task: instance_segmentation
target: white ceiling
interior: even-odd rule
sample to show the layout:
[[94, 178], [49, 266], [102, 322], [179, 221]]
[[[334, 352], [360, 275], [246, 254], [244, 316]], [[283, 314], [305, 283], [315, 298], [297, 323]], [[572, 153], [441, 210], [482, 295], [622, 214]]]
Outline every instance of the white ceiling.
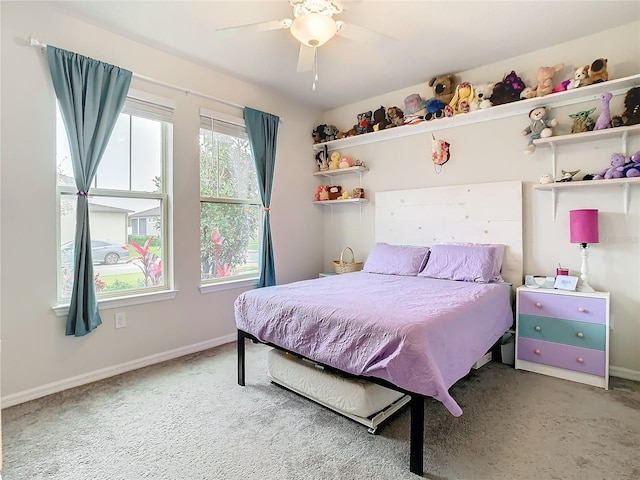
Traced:
[[[312, 73], [296, 73], [299, 45], [287, 30], [245, 33], [233, 35], [216, 33], [216, 29], [239, 25], [294, 17], [288, 0], [236, 1], [63, 1], [55, 4], [79, 18], [141, 42], [210, 66], [215, 69], [265, 86], [306, 105], [326, 110], [424, 82], [434, 75], [458, 72], [489, 64], [568, 41], [640, 19], [640, 1], [397, 1], [379, 1], [373, 0], [343, 1], [344, 11], [333, 18], [394, 37], [373, 42], [360, 42], [337, 36], [318, 49], [318, 82], [316, 91], [312, 91]], [[603, 55], [594, 45], [584, 45], [593, 51], [594, 59]]]

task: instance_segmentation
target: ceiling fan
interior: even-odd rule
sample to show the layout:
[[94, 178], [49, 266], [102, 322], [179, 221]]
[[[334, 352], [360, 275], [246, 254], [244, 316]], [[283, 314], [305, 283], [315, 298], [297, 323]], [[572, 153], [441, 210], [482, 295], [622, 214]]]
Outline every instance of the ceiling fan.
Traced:
[[314, 76], [313, 91], [318, 80], [317, 73], [317, 48], [323, 45], [337, 35], [354, 40], [365, 41], [386, 36], [349, 23], [333, 19], [334, 15], [340, 14], [343, 10], [342, 4], [337, 0], [288, 0], [293, 8], [293, 19], [287, 18], [231, 27], [216, 29], [216, 32], [254, 31], [289, 30], [291, 34], [300, 44], [297, 68], [297, 72], [306, 72], [312, 70]]

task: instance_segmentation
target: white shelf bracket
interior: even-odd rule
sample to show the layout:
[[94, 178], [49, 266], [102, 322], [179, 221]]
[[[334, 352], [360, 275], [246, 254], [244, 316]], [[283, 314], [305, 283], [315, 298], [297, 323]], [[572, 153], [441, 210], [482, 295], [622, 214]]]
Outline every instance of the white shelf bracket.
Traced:
[[556, 222], [557, 210], [557, 192], [555, 188], [551, 190], [552, 196], [552, 218], [554, 224]]
[[[556, 147], [555, 143], [550, 143], [550, 147], [552, 154], [552, 172], [554, 181], [557, 177], [557, 162], [556, 151]], [[555, 190], [554, 193], [555, 195]]]
[[622, 153], [626, 158], [627, 154], [627, 147], [628, 131], [623, 131], [621, 139], [622, 145]]
[[625, 215], [629, 214], [628, 213], [628, 209], [630, 192], [630, 186], [628, 183], [623, 185], [623, 210]]

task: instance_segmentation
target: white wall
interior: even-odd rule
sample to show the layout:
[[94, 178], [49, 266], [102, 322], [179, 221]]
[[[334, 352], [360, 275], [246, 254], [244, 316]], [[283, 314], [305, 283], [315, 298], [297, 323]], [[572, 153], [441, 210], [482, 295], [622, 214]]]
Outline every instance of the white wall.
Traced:
[[206, 294], [199, 293], [199, 176], [198, 140], [200, 107], [240, 116], [238, 109], [135, 79], [131, 87], [175, 100], [174, 123], [174, 268], [177, 297], [173, 300], [121, 308], [127, 314], [127, 328], [114, 330], [114, 310], [101, 309], [103, 324], [93, 333], [80, 338], [64, 336], [65, 318], [56, 317], [52, 309], [56, 301], [55, 98], [45, 57], [39, 50], [28, 46], [30, 36], [49, 44], [127, 68], [132, 72], [281, 116], [271, 214], [278, 283], [317, 276], [322, 267], [322, 215], [310, 201], [317, 181], [310, 175], [314, 167], [310, 133], [319, 120], [320, 112], [304, 108], [261, 88], [132, 41], [58, 13], [56, 3], [1, 2], [2, 111], [1, 251], [2, 393], [5, 406], [124, 369], [143, 361], [235, 339], [233, 301], [241, 291], [236, 289]]
[[[332, 260], [337, 259], [345, 245], [355, 249], [357, 260], [364, 260], [374, 241], [374, 199], [376, 191], [511, 180], [522, 180], [524, 184], [524, 273], [554, 275], [558, 262], [570, 268], [572, 274], [579, 275], [580, 265], [579, 247], [569, 243], [568, 210], [575, 208], [599, 208], [601, 243], [591, 246], [589, 258], [590, 282], [597, 290], [610, 291], [614, 330], [611, 335], [611, 362], [612, 372], [640, 380], [640, 186], [632, 186], [628, 214], [624, 215], [621, 189], [593, 189], [560, 193], [557, 208], [557, 220], [553, 223], [551, 193], [533, 191], [532, 187], [543, 173], [551, 173], [550, 149], [541, 149], [529, 156], [522, 154], [528, 140], [519, 132], [530, 124], [525, 115], [436, 131], [435, 136], [451, 143], [451, 158], [438, 175], [431, 161], [431, 134], [427, 133], [348, 149], [342, 152], [364, 161], [371, 170], [362, 177], [362, 184], [370, 201], [361, 211], [351, 204], [325, 211], [324, 265], [326, 270], [332, 270]], [[640, 24], [635, 22], [627, 25], [485, 67], [458, 73], [459, 80], [473, 82], [497, 82], [513, 68], [530, 86], [539, 66], [566, 63], [566, 68], [555, 76], [557, 82], [571, 77], [572, 68], [589, 64], [597, 57], [608, 57], [608, 70], [611, 80], [640, 73]], [[403, 105], [404, 97], [415, 92], [429, 99], [433, 93], [427, 83], [430, 77], [448, 72], [425, 72], [425, 83], [413, 86], [327, 112], [323, 115], [323, 123], [335, 124], [342, 132], [354, 125], [358, 113], [383, 106]], [[608, 166], [611, 154], [621, 150], [619, 139], [559, 148], [558, 169], [598, 172]], [[556, 134], [569, 133], [571, 122], [568, 114], [598, 106], [593, 118], [600, 112], [599, 101], [553, 109], [551, 116], [560, 122]], [[628, 154], [640, 150], [640, 134], [629, 138]], [[612, 114], [622, 114], [623, 94], [611, 102]], [[353, 188], [352, 180], [345, 179], [343, 185]]]

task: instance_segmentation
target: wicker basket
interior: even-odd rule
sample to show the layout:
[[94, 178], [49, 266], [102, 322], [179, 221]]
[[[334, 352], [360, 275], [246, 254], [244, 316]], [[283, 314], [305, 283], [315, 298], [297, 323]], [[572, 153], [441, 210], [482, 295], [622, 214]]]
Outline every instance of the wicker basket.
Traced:
[[[353, 250], [349, 247], [345, 247], [341, 253], [340, 260], [335, 260], [333, 261], [336, 274], [341, 274], [354, 272], [362, 270], [363, 262], [355, 262], [355, 258]], [[345, 262], [343, 258], [346, 250], [350, 250], [352, 258], [350, 262]]]

